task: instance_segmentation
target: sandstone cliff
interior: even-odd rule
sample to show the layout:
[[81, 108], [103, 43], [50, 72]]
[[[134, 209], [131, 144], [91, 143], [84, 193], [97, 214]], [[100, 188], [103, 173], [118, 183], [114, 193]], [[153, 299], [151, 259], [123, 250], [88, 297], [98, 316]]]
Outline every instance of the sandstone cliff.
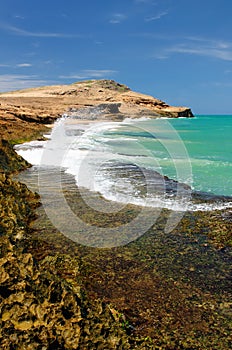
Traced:
[[93, 80], [80, 82], [69, 85], [61, 85], [22, 90], [0, 94], [0, 131], [4, 138], [11, 139], [12, 131], [14, 134], [14, 138], [26, 138], [27, 134], [34, 130], [34, 134], [44, 129], [44, 125], [52, 122], [66, 112], [89, 107], [95, 107], [100, 106], [102, 113], [95, 117], [116, 120], [122, 120], [126, 117], [137, 118], [144, 116], [155, 118], [162, 116], [173, 117], [193, 117], [191, 110], [185, 107], [174, 107], [154, 97], [131, 91], [128, 87], [111, 80]]

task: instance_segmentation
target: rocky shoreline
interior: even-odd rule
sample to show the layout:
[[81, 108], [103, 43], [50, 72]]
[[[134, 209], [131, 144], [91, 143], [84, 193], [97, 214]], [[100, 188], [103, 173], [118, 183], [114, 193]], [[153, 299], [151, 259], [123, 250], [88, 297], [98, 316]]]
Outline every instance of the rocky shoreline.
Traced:
[[104, 80], [93, 80], [75, 83], [70, 85], [52, 86], [23, 90], [0, 94], [0, 133], [7, 139], [16, 139], [20, 140], [24, 139], [35, 138], [37, 134], [45, 129], [45, 125], [53, 122], [67, 111], [86, 108], [99, 107], [103, 113], [100, 114], [107, 119], [118, 120], [123, 120], [125, 115], [131, 118], [140, 118], [142, 115], [157, 118], [161, 116], [172, 117], [194, 117], [189, 107], [174, 107], [154, 97], [131, 91], [127, 86], [112, 81]]
[[[45, 124], [52, 122], [66, 110], [99, 105], [104, 109], [106, 118], [116, 113], [117, 121], [130, 111], [131, 115], [138, 116], [145, 110], [155, 117], [162, 115], [175, 117], [184, 114], [192, 117], [190, 109], [175, 110], [163, 103], [142, 97], [130, 91], [123, 85], [106, 81], [99, 83], [94, 81], [76, 84], [68, 87], [53, 87], [49, 91], [43, 88], [0, 95], [0, 129], [4, 139], [0, 144], [0, 200], [1, 212], [0, 231], [1, 250], [0, 299], [1, 325], [0, 344], [2, 349], [121, 349], [173, 349], [230, 349], [231, 311], [229, 273], [231, 250], [231, 211], [227, 210], [207, 212], [187, 213], [172, 234], [164, 234], [164, 227], [168, 212], [164, 210], [155, 224], [142, 238], [126, 246], [112, 249], [101, 249], [82, 247], [66, 238], [51, 225], [40, 205], [39, 196], [28, 189], [24, 184], [12, 179], [12, 175], [31, 166], [14, 152], [11, 144], [40, 137], [46, 129]], [[75, 212], [81, 213], [86, 221], [108, 226], [125, 221], [130, 216], [136, 215], [136, 208], [128, 206], [119, 216], [98, 216], [86, 208], [78, 192], [74, 191], [71, 180], [65, 196]]]

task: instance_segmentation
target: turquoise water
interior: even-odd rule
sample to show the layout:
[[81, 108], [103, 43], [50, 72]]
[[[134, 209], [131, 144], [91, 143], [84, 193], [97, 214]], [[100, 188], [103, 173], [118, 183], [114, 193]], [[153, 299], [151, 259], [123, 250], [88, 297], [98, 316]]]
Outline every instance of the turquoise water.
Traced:
[[189, 120], [174, 120], [170, 121], [178, 132], [185, 144], [191, 160], [193, 175], [193, 185], [196, 189], [213, 193], [227, 195], [232, 195], [232, 116], [205, 115]]
[[123, 123], [114, 129], [104, 132], [105, 142], [111, 149], [112, 153], [118, 153], [134, 160], [142, 166], [156, 170], [172, 178], [189, 184], [196, 190], [222, 195], [232, 196], [232, 116], [226, 115], [200, 115], [190, 119], [183, 118], [177, 119], [155, 120], [150, 119], [137, 122]]
[[[177, 190], [176, 194], [167, 189], [162, 177], [157, 177], [154, 171], [185, 184], [196, 190], [218, 195], [232, 196], [232, 143], [231, 139], [232, 123], [232, 116], [197, 116], [193, 118], [185, 118], [173, 119], [167, 118], [151, 119], [147, 118], [135, 119], [126, 119], [122, 122], [99, 122], [81, 125], [80, 116], [76, 115], [61, 118], [56, 124], [52, 131], [51, 140], [47, 142], [33, 142], [19, 146], [18, 153], [35, 166], [49, 166], [62, 167], [68, 173], [74, 175], [78, 186], [99, 192], [106, 198], [115, 202], [124, 203], [131, 203], [145, 206], [162, 207], [177, 210], [207, 210], [223, 208], [224, 204], [210, 205], [189, 203], [190, 191], [188, 186], [187, 193]], [[224, 205], [231, 207], [231, 200]], [[181, 185], [182, 189], [187, 187]]]

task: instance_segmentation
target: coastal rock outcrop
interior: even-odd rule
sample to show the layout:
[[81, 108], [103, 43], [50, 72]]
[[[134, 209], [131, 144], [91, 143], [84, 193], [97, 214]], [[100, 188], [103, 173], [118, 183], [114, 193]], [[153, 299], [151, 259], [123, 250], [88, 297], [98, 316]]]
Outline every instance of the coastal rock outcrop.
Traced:
[[66, 85], [48, 86], [5, 93], [0, 94], [0, 131], [4, 138], [11, 139], [14, 132], [14, 138], [27, 138], [27, 134], [34, 130], [34, 136], [45, 129], [45, 125], [52, 123], [71, 108], [77, 110], [92, 107], [98, 107], [102, 109], [102, 114], [96, 115], [96, 119], [102, 119], [121, 120], [126, 117], [137, 118], [144, 116], [152, 118], [158, 118], [163, 116], [170, 117], [192, 117], [193, 115], [189, 107], [174, 107], [154, 97], [131, 91], [127, 86], [118, 83], [112, 80], [90, 80]]
[[[156, 223], [139, 239], [126, 246], [109, 249], [96, 249], [79, 245], [66, 238], [45, 219], [38, 194], [31, 192], [25, 185], [13, 179], [13, 174], [31, 166], [13, 151], [13, 144], [37, 138], [46, 130], [46, 123], [51, 123], [64, 113], [80, 113], [81, 120], [89, 110], [94, 113], [93, 118], [114, 118], [119, 121], [127, 116], [134, 118], [145, 116], [157, 118], [161, 116], [180, 117], [192, 117], [190, 108], [168, 106], [165, 102], [152, 97], [133, 92], [126, 86], [113, 81], [103, 80], [77, 83], [67, 86], [46, 87], [15, 92], [0, 95], [0, 131], [2, 139], [0, 145], [0, 348], [5, 350], [20, 349], [32, 350], [73, 349], [99, 350], [190, 349], [229, 349], [231, 344], [231, 324], [229, 272], [229, 253], [227, 249], [231, 242], [231, 211], [188, 212], [172, 233], [164, 233], [169, 211], [163, 210]], [[86, 222], [106, 228], [128, 223], [128, 218], [134, 218], [140, 208], [131, 206], [114, 215], [88, 211], [81, 195], [74, 191], [69, 180], [70, 190], [65, 189], [65, 197], [72, 209], [82, 215]], [[167, 191], [171, 194], [177, 183], [165, 177]], [[213, 241], [219, 252], [209, 245]], [[32, 224], [38, 213], [37, 226]], [[100, 113], [96, 116], [96, 106]]]
[[[124, 103], [131, 105], [138, 106], [146, 109], [148, 115], [150, 111], [152, 116], [152, 112], [156, 112], [156, 117], [163, 116], [169, 117], [172, 118], [184, 117], [188, 118], [193, 117], [193, 115], [191, 109], [186, 107], [177, 107], [171, 106], [166, 103], [165, 102], [151, 96], [142, 94], [135, 92], [125, 92], [127, 93], [123, 93], [121, 97]], [[141, 114], [143, 113], [142, 111]]]
[[[0, 344], [2, 349], [9, 350], [13, 348], [22, 349], [65, 349], [69, 350], [76, 349], [98, 349], [100, 344], [104, 344], [105, 349], [129, 349], [130, 347], [125, 330], [121, 327], [121, 323], [116, 321], [113, 316], [113, 309], [99, 300], [89, 303], [78, 281], [78, 263], [65, 255], [48, 256], [38, 263], [33, 258], [31, 253], [24, 252], [22, 248], [16, 247], [5, 237], [1, 237], [0, 242], [3, 249], [0, 259], [1, 270], [0, 275], [0, 298], [1, 312], [0, 325], [1, 329]], [[24, 250], [27, 243], [24, 241]]]
[[39, 204], [39, 196], [28, 189], [26, 185], [12, 179], [10, 173], [24, 169], [29, 166], [22, 158], [15, 153], [8, 142], [2, 141], [0, 145], [0, 263], [0, 347], [5, 350], [18, 349], [97, 349], [100, 343], [108, 349], [130, 349], [126, 330], [122, 328], [121, 322], [115, 318], [116, 310], [99, 300], [89, 302], [82, 287], [79, 272], [78, 261], [74, 260], [69, 256], [57, 253], [49, 254], [49, 250], [43, 257], [46, 242], [40, 242], [41, 246], [40, 259], [34, 257], [32, 246], [36, 244], [30, 235], [30, 223], [36, 218], [34, 210]]

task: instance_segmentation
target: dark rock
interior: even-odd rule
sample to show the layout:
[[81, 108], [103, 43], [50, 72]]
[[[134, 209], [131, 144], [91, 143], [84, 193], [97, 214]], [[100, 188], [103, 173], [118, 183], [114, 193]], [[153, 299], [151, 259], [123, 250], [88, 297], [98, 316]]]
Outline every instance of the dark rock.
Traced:
[[116, 114], [120, 113], [119, 109], [121, 105], [121, 103], [107, 103], [103, 104], [98, 104], [100, 105], [96, 106], [102, 110], [102, 113], [107, 114]]

